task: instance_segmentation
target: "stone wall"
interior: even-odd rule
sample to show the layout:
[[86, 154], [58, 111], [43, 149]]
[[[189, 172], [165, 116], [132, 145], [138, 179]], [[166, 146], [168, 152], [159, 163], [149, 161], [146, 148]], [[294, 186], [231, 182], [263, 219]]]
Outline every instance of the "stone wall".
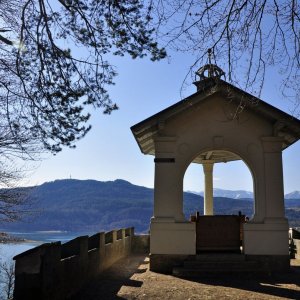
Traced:
[[149, 253], [150, 249], [150, 235], [146, 235], [147, 234], [143, 235], [135, 235], [133, 236], [132, 245], [132, 252], [135, 253]]
[[23, 300], [27, 299], [34, 300], [60, 300], [65, 299], [77, 293], [88, 281], [120, 259], [127, 256], [131, 253], [144, 251], [149, 253], [149, 237], [141, 236], [134, 236], [134, 228], [128, 228], [126, 229], [114, 230], [106, 233], [102, 232], [89, 237], [87, 236], [80, 236], [64, 244], [59, 242], [43, 244], [35, 248], [29, 250], [14, 257], [16, 262], [15, 271], [16, 278], [15, 283], [14, 300]]

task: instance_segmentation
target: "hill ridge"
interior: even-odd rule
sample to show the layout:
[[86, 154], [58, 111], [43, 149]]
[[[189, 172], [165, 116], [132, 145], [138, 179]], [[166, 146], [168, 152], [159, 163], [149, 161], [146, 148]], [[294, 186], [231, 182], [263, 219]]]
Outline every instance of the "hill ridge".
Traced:
[[[32, 209], [38, 213], [33, 216], [29, 216], [22, 222], [1, 224], [1, 229], [12, 230], [56, 230], [79, 231], [105, 231], [117, 228], [134, 226], [137, 232], [148, 232], [150, 220], [153, 214], [153, 200], [154, 192], [152, 188], [135, 185], [123, 179], [118, 179], [111, 181], [99, 181], [91, 179], [84, 180], [74, 179], [59, 179], [54, 181], [50, 182], [28, 189], [28, 198], [32, 204]], [[222, 197], [214, 197], [215, 214], [236, 214], [240, 211], [244, 214], [250, 217], [253, 213], [253, 199], [234, 199]], [[203, 197], [195, 194], [184, 192], [184, 212], [187, 218], [196, 211], [203, 212]], [[300, 226], [300, 200], [291, 199], [286, 201], [287, 213], [292, 226], [297, 223]]]

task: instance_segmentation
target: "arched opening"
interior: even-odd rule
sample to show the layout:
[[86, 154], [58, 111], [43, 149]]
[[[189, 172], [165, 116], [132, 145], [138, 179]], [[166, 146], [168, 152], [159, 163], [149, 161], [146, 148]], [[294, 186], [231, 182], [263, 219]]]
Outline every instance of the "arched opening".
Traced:
[[[215, 250], [220, 246], [220, 250], [230, 250], [231, 248], [239, 251], [242, 245], [243, 233], [242, 231], [243, 223], [248, 221], [254, 215], [255, 189], [254, 179], [248, 166], [240, 156], [230, 151], [220, 150], [211, 150], [200, 153], [188, 166], [184, 175], [183, 188], [185, 192], [183, 196], [183, 208], [186, 219], [196, 223], [197, 251], [200, 249]], [[202, 235], [205, 233], [213, 239], [221, 241], [219, 242], [213, 241], [210, 246], [210, 241], [206, 237], [202, 238], [201, 244], [199, 247], [199, 234], [200, 230]], [[233, 239], [233, 233], [235, 231], [236, 241], [226, 241], [226, 239]], [[223, 245], [220, 237], [224, 237]]]
[[[215, 163], [213, 169], [213, 186], [214, 208], [214, 215], [227, 214], [234, 214], [240, 211], [247, 216], [251, 218], [254, 213], [254, 198], [253, 179], [250, 171], [246, 164], [241, 160], [221, 163]], [[205, 178], [202, 165], [201, 164], [192, 162], [188, 167], [185, 173], [183, 185], [184, 197], [184, 213], [187, 219], [189, 219], [190, 215], [196, 211], [198, 211], [203, 215], [204, 207], [203, 202]]]

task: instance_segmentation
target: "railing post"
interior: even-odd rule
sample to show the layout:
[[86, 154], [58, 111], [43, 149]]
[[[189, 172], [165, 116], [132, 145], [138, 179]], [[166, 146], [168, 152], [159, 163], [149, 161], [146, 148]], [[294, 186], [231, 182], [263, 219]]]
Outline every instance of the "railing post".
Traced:
[[42, 299], [46, 300], [59, 299], [63, 299], [64, 293], [63, 288], [63, 284], [62, 271], [60, 262], [61, 258], [61, 245], [60, 241], [55, 243], [52, 243], [45, 248], [45, 252], [41, 256], [41, 270], [40, 277], [42, 288]]
[[105, 250], [105, 232], [102, 232], [98, 235], [100, 235], [99, 240], [99, 272], [102, 272], [104, 269]]
[[100, 232], [99, 235], [99, 247], [100, 257], [104, 255], [105, 251], [105, 232]]
[[88, 236], [81, 236], [79, 239], [79, 269], [81, 273], [81, 276], [82, 280], [79, 285], [83, 285], [88, 278]]
[[134, 227], [131, 227], [130, 230], [130, 236], [133, 237], [135, 233], [134, 232]]
[[118, 231], [114, 230], [112, 232], [112, 243], [115, 243], [117, 240], [117, 232]]

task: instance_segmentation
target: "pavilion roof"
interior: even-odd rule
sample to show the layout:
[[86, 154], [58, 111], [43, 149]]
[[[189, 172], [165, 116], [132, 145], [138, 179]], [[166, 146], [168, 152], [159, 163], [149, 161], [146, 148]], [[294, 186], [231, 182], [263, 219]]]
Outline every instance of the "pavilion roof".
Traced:
[[[197, 92], [167, 108], [155, 114], [131, 127], [132, 132], [143, 154], [155, 154], [154, 143], [154, 139], [158, 133], [162, 123], [163, 123], [190, 109], [190, 107], [207, 100], [212, 95], [217, 93], [225, 96], [227, 98], [230, 92], [230, 100], [238, 103], [242, 103], [248, 109], [253, 111], [258, 115], [272, 123], [274, 130], [274, 136], [279, 136], [284, 138], [284, 141], [282, 145], [283, 150], [295, 142], [300, 138], [300, 120], [291, 115], [286, 113], [262, 100], [220, 79], [209, 78], [193, 83], [199, 88]], [[215, 160], [224, 161], [224, 157], [222, 157], [222, 151], [211, 153], [205, 153], [205, 155], [215, 155]], [[227, 152], [225, 160], [227, 161], [240, 159], [232, 153], [231, 157]], [[201, 157], [196, 162], [201, 163]]]

